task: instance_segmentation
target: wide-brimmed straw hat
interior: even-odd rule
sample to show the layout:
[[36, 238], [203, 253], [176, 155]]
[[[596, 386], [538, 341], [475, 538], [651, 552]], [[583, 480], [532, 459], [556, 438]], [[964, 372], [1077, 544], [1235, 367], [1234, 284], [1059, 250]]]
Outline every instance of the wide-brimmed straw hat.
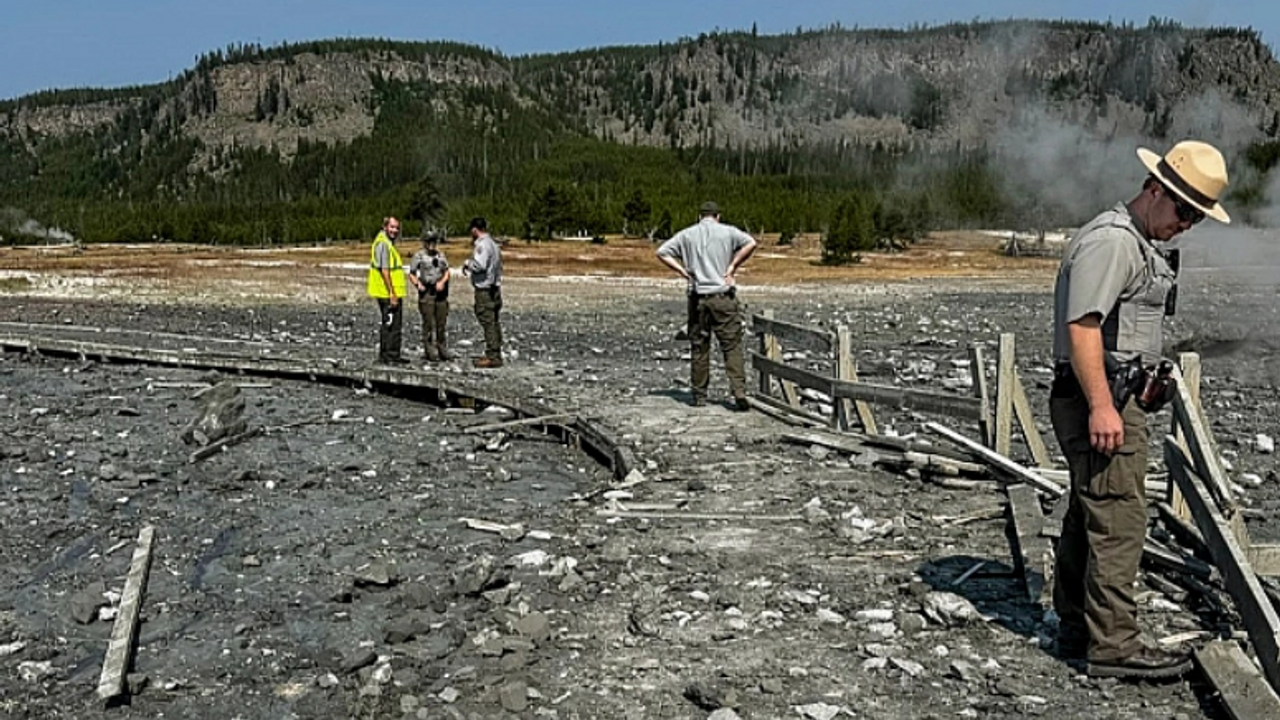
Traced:
[[1137, 154], [1148, 170], [1168, 188], [1209, 217], [1225, 224], [1230, 223], [1230, 217], [1218, 200], [1229, 182], [1225, 162], [1221, 152], [1211, 145], [1200, 141], [1187, 140], [1177, 143], [1163, 158], [1147, 148], [1138, 148]]

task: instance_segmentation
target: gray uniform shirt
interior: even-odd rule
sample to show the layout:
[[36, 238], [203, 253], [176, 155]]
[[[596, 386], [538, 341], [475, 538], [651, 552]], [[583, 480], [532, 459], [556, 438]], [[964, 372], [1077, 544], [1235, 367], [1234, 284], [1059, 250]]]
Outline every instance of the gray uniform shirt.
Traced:
[[473, 257], [466, 262], [466, 266], [470, 274], [470, 280], [475, 289], [485, 289], [493, 287], [500, 287], [502, 283], [502, 261], [500, 249], [497, 244], [489, 234], [485, 233], [475, 240]]
[[[447, 260], [443, 252], [437, 251], [433, 253], [424, 249], [419, 251], [413, 256], [408, 272], [413, 275], [429, 289], [424, 292], [420, 291], [419, 295], [437, 295], [433, 286], [443, 277], [445, 271], [449, 268]], [[448, 284], [446, 283], [445, 291], [437, 294], [445, 297], [448, 292]]]
[[1163, 347], [1163, 323], [1165, 298], [1175, 281], [1174, 273], [1163, 256], [1144, 235], [1123, 202], [1096, 217], [1077, 232], [1067, 247], [1056, 279], [1054, 301], [1054, 358], [1059, 364], [1070, 360], [1068, 325], [1092, 314], [1102, 316], [1103, 345], [1117, 360], [1125, 361], [1141, 355], [1148, 364], [1160, 358]]
[[691, 277], [690, 291], [700, 295], [720, 294], [731, 288], [725, 281], [724, 277], [736, 252], [755, 241], [750, 235], [733, 226], [720, 223], [713, 217], [705, 217], [697, 224], [682, 230], [659, 247], [657, 255], [678, 259]]

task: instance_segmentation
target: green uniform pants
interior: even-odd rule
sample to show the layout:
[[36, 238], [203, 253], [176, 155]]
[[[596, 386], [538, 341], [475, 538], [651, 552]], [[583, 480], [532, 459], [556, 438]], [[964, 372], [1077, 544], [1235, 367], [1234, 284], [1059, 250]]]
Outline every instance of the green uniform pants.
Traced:
[[1145, 482], [1148, 448], [1146, 417], [1131, 400], [1122, 413], [1125, 442], [1111, 457], [1097, 452], [1089, 445], [1088, 402], [1078, 396], [1052, 398], [1050, 404], [1053, 429], [1070, 468], [1071, 484], [1068, 508], [1057, 548], [1055, 567], [1054, 607], [1061, 620], [1060, 633], [1088, 637], [1088, 661], [1103, 662], [1124, 659], [1141, 648], [1133, 588], [1142, 555], [1147, 525]]
[[420, 297], [418, 306], [422, 322], [422, 339], [424, 354], [428, 356], [437, 356], [446, 351], [447, 345], [446, 325], [449, 312], [449, 304], [447, 299], [439, 299], [434, 295], [428, 294]]
[[494, 360], [502, 360], [502, 334], [500, 318], [500, 314], [503, 304], [500, 286], [489, 288], [475, 288], [475, 296], [474, 307], [477, 320], [483, 330], [485, 346], [485, 357]]
[[710, 353], [713, 333], [724, 356], [725, 369], [734, 398], [745, 397], [745, 363], [742, 345], [743, 324], [741, 307], [733, 293], [703, 296], [689, 295], [689, 306], [688, 333], [691, 343], [691, 384], [694, 397], [706, 399], [710, 380]]

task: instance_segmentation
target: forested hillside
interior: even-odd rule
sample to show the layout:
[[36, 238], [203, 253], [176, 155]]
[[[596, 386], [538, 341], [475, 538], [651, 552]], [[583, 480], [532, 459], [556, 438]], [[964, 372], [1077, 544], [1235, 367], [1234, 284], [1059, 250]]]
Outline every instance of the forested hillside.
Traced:
[[462, 44], [337, 40], [269, 48], [238, 46], [207, 54], [182, 76], [162, 85], [46, 92], [0, 103], [0, 234], [9, 242], [37, 238], [50, 227], [85, 241], [152, 240], [268, 244], [369, 236], [386, 213], [403, 215], [410, 233], [427, 223], [459, 231], [468, 216], [485, 213], [501, 234], [537, 238], [577, 232], [664, 235], [690, 220], [702, 199], [715, 198], [726, 208], [726, 219], [758, 232], [837, 231], [856, 249], [886, 237], [909, 238], [935, 226], [1041, 227], [1075, 223], [1133, 188], [1135, 144], [1163, 145], [1195, 135], [1222, 144], [1229, 154], [1239, 216], [1267, 202], [1266, 182], [1280, 150], [1280, 67], [1255, 32], [1238, 28], [1190, 29], [1155, 20], [1145, 26], [1025, 21], [962, 24], [894, 31], [830, 28], [771, 37], [750, 32], [716, 33], [664, 44], [513, 58]]

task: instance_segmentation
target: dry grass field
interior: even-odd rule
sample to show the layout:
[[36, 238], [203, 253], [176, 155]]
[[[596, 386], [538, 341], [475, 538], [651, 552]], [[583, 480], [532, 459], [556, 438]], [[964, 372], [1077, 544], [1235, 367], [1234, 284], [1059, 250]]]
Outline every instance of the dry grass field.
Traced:
[[[325, 297], [334, 300], [360, 299], [367, 243], [354, 241], [324, 245], [281, 248], [229, 248], [183, 245], [107, 245], [0, 248], [0, 290], [41, 294], [116, 297], [160, 295], [199, 298]], [[1056, 260], [1043, 258], [1011, 258], [1002, 253], [1002, 240], [990, 234], [970, 232], [935, 233], [900, 253], [865, 253], [856, 264], [839, 267], [821, 265], [817, 236], [799, 237], [793, 245], [778, 246], [776, 236], [766, 236], [738, 279], [746, 286], [771, 286], [859, 281], [926, 281], [934, 279], [1012, 282], [1051, 277]], [[604, 244], [568, 241], [530, 243], [513, 239], [504, 245], [505, 272], [509, 280], [566, 277], [585, 277], [671, 280], [675, 277], [654, 256], [655, 245], [643, 240], [612, 237]], [[455, 267], [471, 252], [464, 238], [454, 238], [442, 247]], [[398, 243], [406, 261], [419, 246], [416, 241]]]

